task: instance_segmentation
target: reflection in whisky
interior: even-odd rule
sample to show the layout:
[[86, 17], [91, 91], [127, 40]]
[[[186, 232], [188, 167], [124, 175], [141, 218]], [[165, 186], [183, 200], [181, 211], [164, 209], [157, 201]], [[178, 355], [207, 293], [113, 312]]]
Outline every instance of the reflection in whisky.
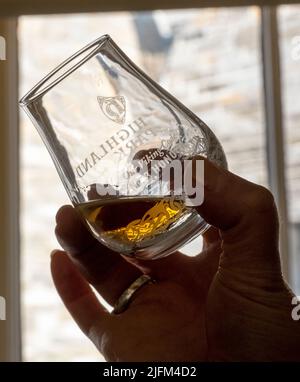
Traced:
[[79, 204], [76, 208], [84, 218], [97, 238], [101, 239], [114, 248], [122, 249], [125, 254], [133, 251], [137, 248], [142, 248], [147, 245], [147, 240], [157, 237], [162, 233], [170, 229], [173, 224], [189, 210], [182, 200], [169, 197], [164, 198], [152, 197], [113, 197], [100, 199], [95, 201]]

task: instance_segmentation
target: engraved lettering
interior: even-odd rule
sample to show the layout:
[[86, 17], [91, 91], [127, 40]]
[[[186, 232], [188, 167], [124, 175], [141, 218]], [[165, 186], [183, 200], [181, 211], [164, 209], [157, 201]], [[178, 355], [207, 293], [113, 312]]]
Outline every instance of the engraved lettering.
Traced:
[[102, 149], [103, 153], [103, 155], [101, 155], [101, 160], [107, 153], [108, 155], [108, 152], [102, 143], [99, 147]]
[[105, 143], [108, 145], [111, 150], [112, 150], [117, 146], [120, 144], [118, 143], [115, 136], [113, 136], [111, 137], [107, 140], [106, 141]]
[[94, 166], [97, 162], [98, 161], [102, 159], [94, 152], [91, 153], [91, 158], [93, 162], [93, 164]]
[[81, 164], [83, 167], [83, 168], [85, 171], [86, 172], [90, 169], [88, 168], [92, 168], [92, 164], [90, 162], [88, 158], [86, 158], [84, 162]]
[[125, 155], [126, 151], [130, 149], [147, 142], [152, 134], [151, 128], [144, 131], [139, 135], [135, 136], [138, 131], [144, 127], [146, 127], [146, 123], [142, 118], [138, 118], [130, 124], [116, 132], [115, 134], [110, 137], [103, 143], [99, 145], [97, 150], [92, 151], [75, 169], [77, 176], [81, 178], [93, 167], [107, 155], [111, 152], [118, 153]]
[[126, 139], [128, 138], [130, 134], [127, 130], [123, 129], [121, 129], [121, 130], [117, 132], [117, 135], [121, 140], [122, 141], [128, 140]]
[[76, 167], [76, 171], [77, 175], [81, 178], [85, 174], [81, 167], [81, 165], [80, 165]]

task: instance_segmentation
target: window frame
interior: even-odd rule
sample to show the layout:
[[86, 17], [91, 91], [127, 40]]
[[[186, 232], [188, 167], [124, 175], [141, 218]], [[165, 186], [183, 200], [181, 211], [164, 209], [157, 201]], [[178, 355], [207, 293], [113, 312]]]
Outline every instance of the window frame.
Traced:
[[[18, 16], [34, 14], [122, 11], [136, 11], [160, 9], [197, 8], [203, 8], [258, 5], [261, 9], [261, 40], [266, 130], [266, 149], [269, 179], [269, 183], [278, 205], [279, 213], [283, 222], [287, 223], [287, 208], [283, 140], [284, 136], [283, 131], [280, 73], [280, 56], [278, 36], [277, 5], [288, 4], [300, 4], [297, 0], [293, 1], [267, 0], [263, 1], [213, 0], [188, 0], [184, 2], [180, 0], [168, 0], [164, 2], [156, 0], [146, 0], [142, 3], [137, 0], [113, 0], [109, 2], [100, 2], [96, 0], [89, 0], [84, 3], [80, 0], [52, 0], [52, 2], [37, 2], [33, 0], [0, 0], [0, 34], [6, 38], [7, 46], [7, 62], [0, 62], [0, 80], [2, 85], [0, 89], [0, 123], [3, 128], [0, 129], [0, 169], [2, 177], [0, 201], [0, 212], [5, 226], [0, 233], [0, 250], [2, 254], [0, 258], [0, 295], [6, 296], [8, 309], [6, 322], [0, 322], [0, 337], [5, 340], [0, 342], [0, 360], [21, 361], [20, 281], [19, 212], [19, 124], [15, 110], [18, 110], [18, 63], [17, 22]], [[283, 224], [281, 228], [280, 239], [282, 261], [284, 275], [289, 281], [288, 224]]]
[[266, 149], [269, 187], [273, 193], [278, 209], [280, 220], [280, 235], [279, 239], [282, 268], [283, 274], [289, 282], [290, 280], [289, 247], [288, 216], [287, 203], [286, 178], [284, 150], [285, 146], [284, 141], [282, 106], [282, 94], [281, 71], [279, 40], [277, 12], [277, 7], [261, 7], [261, 38], [262, 64], [264, 91], [265, 131]]
[[126, 11], [142, 11], [158, 9], [176, 9], [199, 8], [204, 8], [246, 6], [273, 6], [285, 4], [294, 4], [299, 3], [299, 0], [183, 0], [143, 0], [143, 2], [136, 0], [109, 0], [111, 1], [87, 0], [83, 3], [82, 0], [53, 0], [50, 2], [38, 2], [35, 0], [0, 0], [0, 16], [16, 16], [34, 14], [66, 13], [101, 12]]
[[20, 250], [19, 246], [20, 240], [19, 227], [19, 128], [18, 113], [15, 112], [18, 110], [18, 55], [17, 32], [17, 17], [6, 19], [0, 19], [0, 34], [6, 39], [6, 61], [0, 62], [0, 115], [0, 185], [1, 189], [0, 198], [0, 212], [3, 224], [0, 231], [0, 295], [6, 299], [6, 321], [0, 321], [0, 360], [17, 361], [21, 359], [21, 331], [20, 308], [20, 279], [19, 275], [20, 263]]

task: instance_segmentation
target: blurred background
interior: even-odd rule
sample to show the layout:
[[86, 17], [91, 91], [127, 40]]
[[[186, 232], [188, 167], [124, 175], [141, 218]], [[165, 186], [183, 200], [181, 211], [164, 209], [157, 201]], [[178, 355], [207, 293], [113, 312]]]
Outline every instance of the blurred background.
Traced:
[[[262, 19], [262, 7], [254, 6], [157, 10], [140, 12], [136, 11], [23, 15], [18, 17], [16, 33], [19, 70], [17, 87], [20, 97], [53, 68], [73, 53], [102, 34], [109, 34], [133, 61], [207, 123], [220, 140], [227, 156], [230, 170], [247, 179], [271, 188], [277, 195], [282, 215], [282, 224], [287, 235], [282, 237], [288, 278], [295, 291], [300, 294], [300, 177], [300, 5], [280, 5], [275, 9], [276, 26], [275, 33], [270, 18]], [[17, 268], [20, 276], [19, 281], [20, 317], [18, 325], [22, 328], [18, 337], [20, 352], [24, 361], [87, 361], [102, 360], [98, 353], [73, 323], [54, 290], [49, 271], [49, 255], [51, 250], [57, 246], [54, 233], [56, 211], [61, 205], [69, 202], [52, 162], [36, 131], [24, 113], [20, 113], [17, 148], [19, 157], [18, 168], [19, 190], [18, 195], [19, 239]], [[268, 113], [266, 70], [273, 69], [265, 66], [272, 64], [262, 51], [263, 33], [268, 34], [270, 30], [278, 48], [280, 71], [278, 95], [282, 102], [280, 127], [275, 124], [277, 141], [273, 139]], [[198, 240], [185, 250], [189, 253], [195, 253], [200, 244]], [[275, 153], [279, 158], [274, 158], [270, 153], [276, 143], [280, 148]]]

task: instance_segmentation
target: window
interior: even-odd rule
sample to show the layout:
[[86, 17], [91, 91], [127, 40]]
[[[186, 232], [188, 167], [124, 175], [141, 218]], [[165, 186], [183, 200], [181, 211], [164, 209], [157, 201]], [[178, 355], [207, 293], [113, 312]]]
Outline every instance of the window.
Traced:
[[[259, 32], [260, 13], [257, 7], [230, 9], [180, 10], [137, 13], [102, 13], [75, 15], [21, 17], [19, 23], [20, 61], [20, 93], [22, 94], [64, 59], [87, 43], [108, 32], [135, 62], [197, 114], [212, 128], [223, 144], [231, 170], [255, 182], [267, 184], [267, 176], [265, 158], [264, 126]], [[24, 359], [29, 361], [56, 360], [98, 360], [99, 355], [79, 331], [60, 302], [52, 284], [49, 269], [49, 254], [52, 248], [57, 247], [54, 235], [54, 217], [57, 209], [68, 200], [48, 154], [37, 133], [26, 116], [21, 114], [21, 162], [22, 218], [21, 222], [22, 252], [22, 304], [24, 336]], [[193, 242], [185, 251], [194, 253], [199, 247]]]
[[299, 99], [300, 83], [300, 28], [299, 24], [300, 10], [300, 5], [295, 5], [291, 6], [280, 6], [279, 11], [280, 43], [281, 49], [282, 78], [283, 94], [283, 107], [285, 142], [285, 153], [288, 209], [290, 230], [290, 261], [291, 279], [296, 292], [300, 294], [300, 278], [299, 274], [300, 264], [300, 103]]
[[[6, 224], [1, 231], [0, 247], [4, 255], [0, 257], [0, 295], [6, 297], [9, 318], [0, 329], [0, 358], [19, 361], [20, 353], [18, 293], [21, 289], [23, 358], [29, 361], [54, 361], [99, 360], [99, 355], [82, 335], [63, 307], [53, 287], [49, 270], [49, 253], [57, 244], [53, 233], [55, 214], [60, 205], [69, 202], [49, 156], [36, 131], [24, 114], [20, 113], [20, 164], [16, 159], [18, 155], [17, 86], [22, 95], [65, 58], [101, 34], [109, 33], [134, 61], [203, 119], [217, 135], [225, 149], [231, 170], [252, 181], [266, 185], [271, 184], [277, 197], [276, 182], [280, 184], [285, 196], [284, 178], [276, 171], [271, 171], [270, 146], [272, 135], [272, 124], [264, 118], [267, 109], [275, 117], [275, 108], [269, 110], [268, 100], [276, 99], [277, 111], [280, 115], [280, 92], [274, 94], [265, 86], [267, 81], [263, 74], [271, 72], [276, 80], [276, 74], [270, 60], [261, 55], [262, 41], [266, 35], [268, 18], [261, 18], [262, 9], [269, 11], [269, 21], [279, 27], [279, 40], [274, 30], [269, 29], [273, 41], [280, 46], [283, 111], [283, 124], [277, 122], [278, 145], [284, 148], [285, 157], [277, 155], [286, 179], [286, 195], [289, 224], [284, 224], [283, 231], [289, 233], [289, 253], [284, 253], [284, 264], [290, 267], [289, 281], [296, 292], [300, 294], [300, 277], [297, 272], [300, 265], [300, 223], [299, 170], [300, 146], [299, 109], [300, 27], [299, 23], [300, 5], [275, 6], [255, 7], [166, 10], [150, 12], [120, 12], [25, 16], [31, 13], [94, 11], [89, 2], [62, 0], [58, 2], [35, 2], [24, 0], [17, 5], [9, 1], [1, 8], [0, 33], [6, 40], [6, 62], [0, 61], [0, 123], [4, 128], [0, 130], [0, 163], [2, 178], [0, 198], [0, 211]], [[21, 285], [19, 287], [18, 194], [18, 165], [20, 172]], [[189, 0], [183, 6], [224, 6], [235, 1], [223, 2], [216, 0], [201, 3]], [[118, 0], [99, 4], [99, 10], [106, 11], [114, 10], [120, 7]], [[129, 10], [145, 6], [135, 1], [128, 1], [121, 5]], [[190, 254], [195, 253], [200, 241], [191, 244], [184, 250]], [[182, 6], [177, 0], [172, 0], [162, 5], [168, 7]], [[19, 54], [20, 74], [18, 83], [17, 74], [17, 54]], [[281, 198], [280, 210], [285, 211], [286, 198]], [[160, 7], [161, 3], [151, 0], [153, 9]], [[19, 40], [18, 53], [16, 32]], [[288, 242], [284, 233], [283, 242]], [[283, 131], [284, 143], [280, 138]], [[242, 5], [253, 3], [246, 1]]]

